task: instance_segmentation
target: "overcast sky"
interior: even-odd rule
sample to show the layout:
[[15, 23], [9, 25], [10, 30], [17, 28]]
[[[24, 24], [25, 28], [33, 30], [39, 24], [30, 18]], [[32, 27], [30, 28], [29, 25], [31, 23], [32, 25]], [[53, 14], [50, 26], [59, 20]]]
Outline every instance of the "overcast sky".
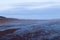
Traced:
[[0, 15], [3, 16], [16, 18], [29, 19], [54, 19], [52, 18], [56, 19], [54, 18], [60, 18], [60, 0], [0, 0]]

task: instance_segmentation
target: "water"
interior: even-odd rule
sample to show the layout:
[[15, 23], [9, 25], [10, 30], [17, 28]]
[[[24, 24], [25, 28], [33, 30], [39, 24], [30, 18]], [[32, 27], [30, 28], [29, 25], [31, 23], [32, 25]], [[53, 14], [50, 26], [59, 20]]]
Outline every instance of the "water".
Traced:
[[[39, 20], [33, 21], [31, 19], [30, 23], [29, 20], [24, 20], [26, 21], [22, 20], [24, 21], [20, 20], [22, 21], [13, 21], [7, 22], [0, 24], [0, 35], [1, 39], [0, 37], [1, 40], [7, 39], [5, 40], [13, 40], [11, 39], [16, 38], [18, 40], [48, 40], [46, 39], [51, 40], [53, 40], [51, 39], [55, 40], [55, 37], [57, 37], [57, 39], [56, 40], [60, 40], [59, 37], [60, 39], [60, 34], [59, 36], [60, 32], [60, 22], [56, 21], [39, 21], [41, 20], [37, 21]], [[3, 35], [1, 37], [1, 32]], [[11, 32], [11, 33], [10, 34], [10, 32]], [[11, 38], [11, 36], [12, 36], [12, 37]], [[45, 39], [45, 37], [46, 37], [46, 38]]]

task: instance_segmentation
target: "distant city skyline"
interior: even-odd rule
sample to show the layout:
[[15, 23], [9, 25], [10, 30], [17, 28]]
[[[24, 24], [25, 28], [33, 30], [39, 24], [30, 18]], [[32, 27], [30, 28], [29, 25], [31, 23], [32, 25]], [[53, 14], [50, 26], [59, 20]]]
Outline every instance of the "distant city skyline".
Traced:
[[0, 0], [0, 16], [4, 16], [14, 18], [29, 19], [53, 19], [60, 18], [60, 0]]

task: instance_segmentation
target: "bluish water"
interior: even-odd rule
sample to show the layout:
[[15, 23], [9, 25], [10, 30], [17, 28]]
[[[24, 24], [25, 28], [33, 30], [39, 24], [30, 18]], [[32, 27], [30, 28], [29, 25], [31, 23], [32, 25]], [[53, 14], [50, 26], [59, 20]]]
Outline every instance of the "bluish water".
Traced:
[[[1, 36], [2, 38], [0, 38], [1, 40], [4, 40], [4, 37], [6, 40], [11, 40], [11, 39], [16, 38], [17, 40], [20, 40], [21, 39], [21, 40], [47, 40], [48, 39], [48, 40], [55, 40], [56, 39], [56, 40], [60, 40], [59, 38], [60, 38], [60, 35], [59, 34], [60, 34], [60, 22], [57, 21], [33, 21], [31, 20], [31, 22], [29, 22], [28, 20], [25, 20], [25, 21], [23, 20], [23, 21], [11, 21], [11, 22], [2, 23], [2, 24], [0, 24], [0, 33], [3, 33], [3, 35]], [[10, 33], [8, 31], [10, 31], [10, 32], [13, 31], [12, 33]], [[17, 29], [15, 31], [13, 31], [14, 29]], [[12, 36], [12, 38], [8, 36]], [[18, 35], [18, 38], [17, 38], [17, 35]], [[57, 37], [57, 39], [55, 37]], [[5, 32], [5, 35], [4, 32]], [[10, 31], [10, 30], [12, 30]], [[45, 38], [45, 37], [47, 37]], [[1, 35], [1, 34], [0, 34]], [[14, 37], [13, 36], [14, 36]]]

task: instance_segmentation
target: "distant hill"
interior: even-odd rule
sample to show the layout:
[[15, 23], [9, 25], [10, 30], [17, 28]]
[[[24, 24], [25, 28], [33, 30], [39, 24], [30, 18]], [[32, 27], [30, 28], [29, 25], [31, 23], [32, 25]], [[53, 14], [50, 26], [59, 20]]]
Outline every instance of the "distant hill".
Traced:
[[0, 19], [6, 18], [7, 17], [0, 16]]
[[0, 17], [0, 23], [3, 23], [13, 21], [18, 20], [20, 19], [13, 18], [9, 18], [1, 16]]

